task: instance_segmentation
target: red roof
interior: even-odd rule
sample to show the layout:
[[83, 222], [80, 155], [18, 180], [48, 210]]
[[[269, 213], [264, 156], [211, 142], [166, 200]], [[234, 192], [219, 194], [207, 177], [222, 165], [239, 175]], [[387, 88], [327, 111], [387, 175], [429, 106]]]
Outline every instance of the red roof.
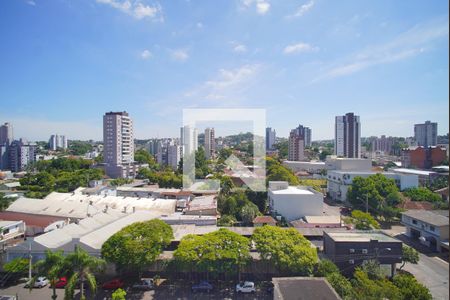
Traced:
[[411, 210], [411, 209], [415, 210], [419, 209], [424, 210], [433, 210], [433, 205], [431, 202], [421, 201], [408, 201], [408, 200], [403, 203], [404, 204], [399, 205], [399, 207], [407, 210]]
[[275, 219], [270, 216], [257, 216], [253, 221], [254, 224], [275, 224], [277, 223]]
[[49, 225], [54, 222], [61, 220], [66, 220], [67, 218], [51, 216], [31, 214], [15, 212], [3, 211], [4, 212], [0, 212], [0, 220], [13, 221], [20, 221], [18, 220], [24, 221], [24, 223], [28, 226], [45, 227]]

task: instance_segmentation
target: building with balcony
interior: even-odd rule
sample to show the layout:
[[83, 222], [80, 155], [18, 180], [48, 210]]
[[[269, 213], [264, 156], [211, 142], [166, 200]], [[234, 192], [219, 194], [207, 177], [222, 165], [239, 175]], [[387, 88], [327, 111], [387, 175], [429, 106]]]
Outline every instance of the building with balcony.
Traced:
[[365, 261], [372, 260], [377, 260], [385, 274], [391, 277], [395, 275], [396, 264], [402, 262], [402, 242], [391, 237], [379, 231], [356, 231], [352, 232], [323, 232], [323, 248], [325, 256], [329, 259], [334, 262], [344, 275], [352, 275], [355, 268], [362, 265]]
[[402, 213], [402, 217], [401, 221], [406, 227], [406, 234], [410, 237], [419, 241], [424, 245], [431, 248], [432, 251], [442, 252], [449, 251], [449, 214], [448, 210], [437, 211], [417, 210], [409, 210]]

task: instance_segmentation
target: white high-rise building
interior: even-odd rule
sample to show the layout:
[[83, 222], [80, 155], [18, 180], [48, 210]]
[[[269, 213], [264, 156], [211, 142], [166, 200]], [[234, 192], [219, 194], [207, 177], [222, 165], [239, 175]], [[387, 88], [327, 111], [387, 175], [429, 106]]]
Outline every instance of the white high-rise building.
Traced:
[[183, 153], [183, 146], [177, 145], [169, 145], [168, 148], [168, 152], [167, 156], [168, 160], [168, 165], [172, 167], [173, 170], [177, 170], [177, 169]]
[[276, 138], [276, 134], [275, 130], [270, 127], [267, 127], [266, 130], [266, 151], [269, 150], [273, 150], [273, 145], [275, 144]]
[[16, 140], [12, 142], [9, 148], [9, 167], [11, 171], [16, 172], [25, 170], [28, 165], [36, 161], [36, 145], [29, 142], [23, 139], [19, 139], [21, 140]]
[[4, 125], [1, 125], [0, 128], [0, 145], [3, 145], [8, 146], [12, 143], [13, 139], [13, 128], [11, 124], [9, 123], [4, 123]]
[[205, 155], [207, 159], [210, 159], [215, 157], [216, 146], [215, 139], [215, 133], [214, 128], [206, 128], [205, 131]]
[[54, 151], [58, 149], [62, 149], [66, 150], [68, 147], [67, 139], [66, 139], [65, 135], [61, 135], [55, 134], [56, 135], [52, 135], [49, 140], [49, 149]]
[[104, 150], [103, 154], [106, 165], [105, 171], [107, 175], [113, 178], [124, 177], [134, 177], [136, 171], [133, 165], [134, 161], [134, 140], [133, 123], [127, 112], [108, 112], [103, 117], [103, 128]]
[[335, 153], [337, 156], [351, 158], [360, 158], [361, 154], [361, 130], [360, 117], [355, 115], [352, 113], [348, 113], [343, 116], [336, 116], [335, 121], [335, 139], [334, 143]]
[[414, 127], [414, 135], [416, 142], [418, 146], [425, 146], [423, 147], [436, 146], [437, 144], [437, 128], [438, 124], [434, 122], [427, 121], [423, 124], [415, 124]]
[[183, 155], [191, 154], [196, 152], [198, 148], [198, 133], [196, 128], [193, 128], [188, 125], [180, 128], [180, 139], [181, 145], [184, 147], [183, 152], [184, 150]]

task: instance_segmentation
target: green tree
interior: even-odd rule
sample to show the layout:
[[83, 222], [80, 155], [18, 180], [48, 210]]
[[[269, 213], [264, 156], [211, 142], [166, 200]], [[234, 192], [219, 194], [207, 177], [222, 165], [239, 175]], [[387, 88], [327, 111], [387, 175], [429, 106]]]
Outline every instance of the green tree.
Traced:
[[319, 159], [322, 161], [325, 161], [327, 156], [331, 155], [333, 154], [331, 150], [327, 149], [323, 149], [320, 153], [319, 155]]
[[220, 226], [230, 227], [234, 225], [237, 221], [235, 217], [231, 215], [222, 215], [219, 220], [218, 219], [217, 225]]
[[404, 300], [431, 300], [432, 296], [427, 288], [418, 282], [413, 276], [409, 275], [396, 275], [393, 279], [394, 284], [400, 291], [402, 296], [401, 299]]
[[0, 193], [0, 211], [3, 211], [8, 208], [11, 203], [16, 199], [8, 197], [7, 196], [6, 198], [4, 193]]
[[17, 277], [26, 274], [29, 268], [29, 259], [23, 258], [16, 258], [8, 262], [3, 265], [3, 270], [8, 273], [11, 273], [13, 277]]
[[106, 261], [115, 263], [118, 270], [135, 270], [141, 275], [143, 269], [156, 261], [157, 257], [161, 254], [164, 248], [168, 246], [173, 238], [173, 232], [171, 227], [163, 221], [156, 219], [144, 222], [138, 222], [125, 227], [110, 237], [102, 246], [102, 256]]
[[[50, 285], [52, 289], [52, 299], [55, 300], [57, 297], [56, 290], [56, 286], [55, 286], [59, 279], [64, 273], [64, 261], [63, 250], [59, 251], [53, 252], [49, 250], [46, 250], [45, 255], [45, 259], [38, 261], [34, 266], [37, 271], [38, 275], [42, 275], [46, 277], [49, 281]], [[32, 285], [29, 286], [32, 287]]]
[[404, 191], [404, 195], [408, 197], [413, 201], [422, 201], [437, 202], [441, 202], [442, 200], [441, 196], [438, 194], [434, 193], [428, 189], [423, 187], [419, 187], [417, 188], [411, 188]]
[[272, 160], [270, 164], [267, 169], [267, 181], [287, 181], [289, 184], [294, 185], [299, 185], [299, 181], [292, 171], [283, 166], [279, 163], [273, 160]]
[[250, 259], [250, 242], [247, 238], [223, 228], [217, 231], [206, 234], [202, 236], [190, 234], [182, 238], [178, 247], [174, 253], [175, 264], [188, 271], [201, 271], [214, 274], [225, 273], [229, 274], [233, 272], [239, 271], [241, 267], [248, 263]]
[[136, 151], [134, 157], [135, 161], [142, 164], [149, 164], [149, 167], [156, 165], [156, 162], [154, 158], [147, 150], [144, 149], [140, 149]]
[[274, 149], [278, 150], [278, 156], [281, 158], [287, 158], [288, 154], [288, 140], [276, 143], [273, 145]]
[[77, 283], [80, 283], [80, 298], [81, 300], [85, 299], [84, 286], [86, 282], [94, 295], [97, 288], [96, 279], [94, 273], [103, 270], [105, 264], [105, 260], [91, 256], [77, 245], [74, 252], [67, 255], [64, 261], [64, 269], [69, 271], [67, 273], [69, 278], [65, 289], [65, 299], [70, 300], [74, 299], [74, 291]]
[[338, 272], [332, 272], [325, 277], [330, 284], [341, 297], [342, 299], [347, 300], [351, 300], [355, 299], [352, 285], [350, 281]]
[[260, 254], [262, 259], [270, 262], [278, 269], [282, 272], [290, 274], [298, 274], [304, 276], [311, 275], [318, 260], [317, 252], [315, 248], [311, 247], [311, 243], [299, 233], [296, 229], [292, 228], [285, 229], [273, 226], [265, 226], [256, 228], [252, 236], [252, 240], [255, 242], [257, 250]]
[[379, 262], [376, 260], [371, 259], [364, 262], [361, 266], [361, 270], [366, 273], [371, 280], [377, 280], [385, 278], [385, 276], [381, 270]]
[[331, 274], [334, 273], [338, 273], [340, 272], [338, 267], [330, 260], [326, 259], [321, 259], [317, 265], [315, 271], [314, 276], [319, 277], [326, 277]]
[[355, 225], [355, 228], [361, 230], [367, 230], [376, 229], [380, 228], [380, 226], [376, 220], [369, 214], [371, 213], [366, 213], [359, 210], [353, 210], [351, 215], [352, 216], [345, 221], [347, 221]]
[[402, 259], [402, 264], [399, 269], [401, 270], [404, 267], [407, 262], [409, 263], [416, 264], [419, 262], [420, 258], [418, 251], [413, 248], [403, 244], [402, 249], [403, 254]]
[[74, 155], [83, 155], [87, 153], [88, 152], [92, 151], [93, 147], [89, 142], [81, 141], [69, 141], [69, 152]]
[[251, 224], [254, 218], [258, 215], [259, 211], [258, 207], [254, 204], [250, 202], [249, 202], [242, 206], [242, 207], [239, 212], [240, 218], [243, 222], [247, 224]]
[[126, 300], [126, 296], [127, 294], [125, 290], [124, 292], [124, 290], [120, 288], [116, 290], [112, 293], [111, 297], [112, 295], [112, 300]]
[[383, 299], [398, 300], [402, 297], [400, 291], [393, 283], [386, 279], [374, 280], [370, 279], [368, 274], [361, 270], [362, 269], [357, 268], [354, 273], [352, 281], [356, 299], [361, 299], [374, 300]]
[[352, 203], [353, 207], [359, 209], [365, 209], [366, 199], [368, 200], [369, 211], [377, 213], [380, 207], [387, 205], [386, 200], [387, 196], [394, 193], [399, 193], [394, 179], [390, 179], [381, 174], [376, 174], [365, 178], [357, 176], [353, 180], [347, 194], [347, 198], [350, 203]]

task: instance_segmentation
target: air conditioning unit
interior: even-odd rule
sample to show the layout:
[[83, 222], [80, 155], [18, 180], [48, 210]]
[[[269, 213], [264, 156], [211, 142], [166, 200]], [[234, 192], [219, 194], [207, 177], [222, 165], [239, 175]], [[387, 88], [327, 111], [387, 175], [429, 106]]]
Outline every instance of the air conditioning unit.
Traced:
[[352, 258], [350, 261], [349, 259], [349, 264], [353, 264], [352, 265], [354, 264], [354, 260]]

